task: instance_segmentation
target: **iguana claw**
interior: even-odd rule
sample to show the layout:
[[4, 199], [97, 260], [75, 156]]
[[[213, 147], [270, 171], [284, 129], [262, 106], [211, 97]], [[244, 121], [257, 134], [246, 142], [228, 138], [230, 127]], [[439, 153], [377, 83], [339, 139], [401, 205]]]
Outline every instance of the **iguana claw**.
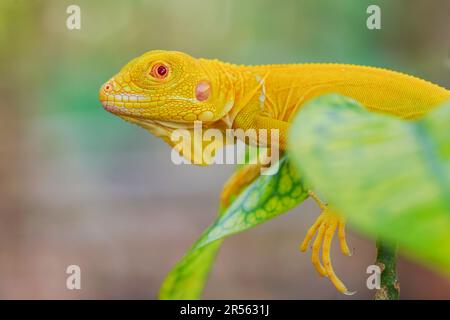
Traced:
[[[328, 277], [335, 287], [342, 293], [349, 295], [355, 294], [353, 292], [349, 292], [343, 282], [338, 278], [333, 269], [330, 257], [330, 249], [333, 237], [337, 228], [338, 232], [338, 236], [341, 250], [345, 255], [350, 256], [351, 254], [346, 242], [345, 235], [345, 223], [344, 219], [333, 212], [329, 207], [318, 202], [322, 209], [324, 210], [313, 225], [308, 231], [300, 247], [300, 251], [305, 252], [314, 235], [317, 234], [312, 245], [312, 264], [320, 275]], [[322, 263], [320, 260], [320, 249], [322, 246]], [[311, 195], [317, 200], [319, 199], [315, 196]]]

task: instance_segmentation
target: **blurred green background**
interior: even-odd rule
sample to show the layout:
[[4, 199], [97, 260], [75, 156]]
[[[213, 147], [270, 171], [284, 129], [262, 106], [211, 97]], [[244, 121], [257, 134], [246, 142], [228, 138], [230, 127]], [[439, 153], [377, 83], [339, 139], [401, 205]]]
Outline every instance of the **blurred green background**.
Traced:
[[[1, 174], [0, 189], [0, 298], [153, 298], [164, 276], [215, 216], [221, 186], [234, 169], [229, 166], [213, 166], [206, 168], [173, 165], [170, 159], [170, 150], [162, 141], [104, 111], [97, 100], [98, 87], [132, 58], [152, 49], [180, 50], [198, 57], [216, 58], [234, 63], [257, 64], [267, 63], [338, 62], [386, 67], [421, 77], [450, 88], [449, 57], [450, 33], [447, 1], [404, 0], [390, 1], [226, 0], [78, 1], [0, 0], [0, 111]], [[353, 258], [342, 257], [337, 250], [332, 251], [336, 272], [356, 295], [348, 298], [336, 292], [329, 282], [317, 276], [309, 261], [309, 254], [298, 253], [298, 244], [320, 210], [308, 200], [304, 205], [269, 223], [226, 241], [205, 292], [205, 298], [304, 298], [354, 299], [369, 298], [374, 294], [366, 288], [366, 269], [375, 259], [375, 247], [361, 235], [350, 233], [349, 242], [354, 251]], [[400, 259], [399, 271], [403, 298], [450, 298], [450, 282], [404, 259]], [[66, 290], [66, 266], [78, 264], [82, 271], [82, 290]], [[366, 29], [367, 8], [371, 3], [381, 6], [382, 30]], [[75, 3], [81, 7], [81, 30], [68, 30], [66, 7]]]

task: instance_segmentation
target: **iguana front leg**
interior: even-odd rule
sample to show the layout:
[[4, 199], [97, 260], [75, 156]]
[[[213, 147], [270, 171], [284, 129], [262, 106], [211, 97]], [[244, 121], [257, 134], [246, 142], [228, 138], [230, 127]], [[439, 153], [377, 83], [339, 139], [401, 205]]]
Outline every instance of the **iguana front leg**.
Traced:
[[[329, 206], [325, 204], [312, 192], [310, 192], [310, 196], [315, 200], [323, 211], [314, 224], [309, 229], [300, 247], [301, 252], [305, 252], [314, 235], [317, 234], [312, 245], [312, 263], [320, 275], [328, 277], [335, 287], [342, 293], [349, 295], [355, 294], [353, 292], [349, 292], [343, 282], [338, 278], [333, 269], [330, 257], [330, 251], [332, 240], [337, 228], [340, 247], [342, 252], [347, 256], [351, 256], [351, 253], [347, 245], [345, 235], [345, 220], [333, 211]], [[322, 258], [323, 266], [320, 260], [320, 248], [322, 245]]]
[[[312, 263], [320, 275], [328, 277], [335, 287], [342, 293], [350, 295], [354, 292], [349, 292], [343, 282], [338, 278], [333, 269], [330, 257], [330, 250], [333, 237], [337, 228], [341, 251], [346, 255], [351, 255], [345, 240], [345, 222], [343, 218], [338, 215], [318, 198], [314, 193], [310, 192], [310, 196], [315, 199], [323, 211], [312, 227], [308, 231], [300, 248], [302, 252], [306, 251], [309, 243], [311, 242], [313, 236], [317, 233], [317, 235], [313, 242], [312, 251]], [[271, 118], [260, 114], [258, 108], [253, 105], [236, 117], [236, 123], [238, 127], [246, 129], [251, 128], [255, 129], [278, 130], [279, 136], [278, 146], [280, 150], [285, 150], [287, 134], [290, 124], [289, 122]], [[320, 250], [322, 246], [322, 256], [323, 266], [320, 260]]]

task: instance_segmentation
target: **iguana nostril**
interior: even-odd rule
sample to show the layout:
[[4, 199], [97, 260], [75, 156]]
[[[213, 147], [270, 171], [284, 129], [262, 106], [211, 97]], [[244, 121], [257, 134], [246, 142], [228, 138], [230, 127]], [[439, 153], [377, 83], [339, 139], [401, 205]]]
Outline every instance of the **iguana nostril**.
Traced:
[[112, 91], [113, 87], [113, 84], [111, 82], [107, 82], [104, 86], [103, 88], [105, 92], [109, 92]]

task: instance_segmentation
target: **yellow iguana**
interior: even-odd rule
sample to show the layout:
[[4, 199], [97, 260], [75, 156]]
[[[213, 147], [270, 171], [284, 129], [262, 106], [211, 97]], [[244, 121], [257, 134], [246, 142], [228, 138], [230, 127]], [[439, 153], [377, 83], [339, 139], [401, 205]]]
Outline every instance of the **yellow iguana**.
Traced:
[[[409, 75], [374, 67], [340, 64], [286, 64], [251, 66], [229, 64], [217, 60], [197, 59], [180, 52], [158, 50], [148, 52], [125, 65], [120, 72], [102, 86], [99, 93], [99, 99], [106, 110], [130, 122], [137, 124], [176, 147], [170, 136], [175, 129], [185, 129], [192, 133], [194, 121], [201, 121], [203, 128], [213, 128], [221, 130], [232, 129], [279, 130], [279, 141], [269, 141], [268, 145], [275, 143], [281, 152], [285, 150], [287, 133], [292, 119], [305, 102], [324, 93], [338, 93], [355, 99], [371, 111], [391, 114], [400, 118], [413, 119], [420, 117], [444, 101], [450, 99], [450, 90]], [[300, 250], [305, 251], [313, 236], [317, 233], [312, 248], [312, 262], [320, 275], [328, 277], [340, 292], [349, 293], [334, 272], [330, 260], [330, 245], [336, 229], [343, 254], [351, 255], [345, 240], [344, 221], [311, 191], [311, 195], [324, 211], [308, 231]], [[231, 196], [237, 194], [260, 174], [260, 165], [248, 165], [235, 173], [227, 182], [221, 197], [222, 204], [227, 205]], [[186, 158], [193, 159], [194, 155], [184, 149], [176, 149]], [[322, 263], [319, 253], [322, 245]]]

